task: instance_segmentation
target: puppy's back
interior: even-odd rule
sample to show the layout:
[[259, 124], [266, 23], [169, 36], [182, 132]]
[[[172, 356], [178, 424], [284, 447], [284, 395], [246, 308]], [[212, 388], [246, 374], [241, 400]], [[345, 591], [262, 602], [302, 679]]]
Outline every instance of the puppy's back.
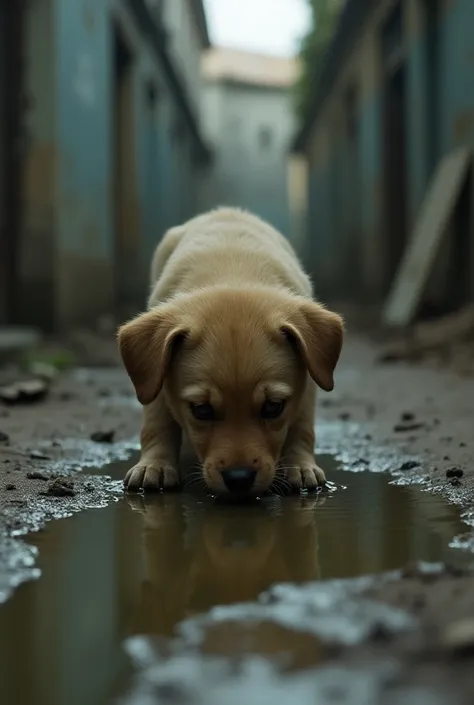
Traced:
[[155, 252], [151, 274], [152, 292], [149, 304], [153, 305], [177, 293], [183, 293], [199, 288], [216, 285], [237, 286], [253, 286], [258, 285], [284, 287], [298, 294], [311, 297], [312, 293], [310, 280], [303, 270], [291, 245], [277, 230], [254, 215], [238, 209], [220, 208], [192, 219], [183, 225], [169, 230]]

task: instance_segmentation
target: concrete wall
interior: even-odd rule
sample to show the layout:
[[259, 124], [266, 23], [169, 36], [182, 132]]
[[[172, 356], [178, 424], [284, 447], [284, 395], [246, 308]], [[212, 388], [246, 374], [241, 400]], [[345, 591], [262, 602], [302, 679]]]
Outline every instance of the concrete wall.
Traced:
[[[390, 282], [389, 245], [384, 223], [384, 201], [383, 86], [381, 62], [381, 27], [395, 4], [394, 0], [384, 0], [368, 20], [353, 45], [318, 116], [306, 151], [309, 171], [307, 236], [304, 248], [308, 264], [324, 292], [330, 296], [355, 296], [372, 301], [382, 298]], [[473, 70], [474, 36], [471, 30], [474, 22], [474, 4], [469, 0], [439, 0], [439, 22], [437, 32], [437, 60], [434, 64], [430, 50], [432, 39], [423, 0], [402, 0], [403, 23], [406, 51], [405, 68], [407, 85], [406, 130], [406, 185], [408, 233], [414, 223], [436, 165], [442, 156], [459, 144], [474, 144], [474, 74]], [[358, 95], [355, 139], [348, 139], [345, 97], [350, 87], [355, 87]], [[447, 293], [438, 280], [432, 294], [442, 299]], [[434, 76], [435, 92], [430, 94], [430, 76]]]
[[[50, 329], [93, 323], [101, 314], [144, 307], [150, 254], [166, 228], [195, 213], [199, 172], [193, 157], [197, 138], [190, 126], [171, 79], [149, 38], [143, 35], [131, 3], [124, 0], [43, 0], [29, 4], [26, 14], [26, 90], [30, 98], [25, 115], [27, 138], [23, 167], [23, 194], [24, 212], [21, 237], [21, 319]], [[190, 67], [199, 67], [201, 44], [186, 2], [182, 5], [183, 23], [174, 27], [175, 40], [187, 45], [186, 61], [188, 72], [176, 69], [194, 105], [196, 122], [199, 90]], [[119, 91], [115, 56], [118, 35], [129, 55], [125, 88]], [[126, 124], [122, 132], [117, 126], [117, 113]], [[119, 171], [123, 175], [121, 185], [117, 183]], [[178, 62], [179, 57], [173, 54], [171, 60]]]
[[[293, 128], [293, 117], [291, 99], [288, 90], [262, 87], [222, 81], [207, 83], [204, 95], [204, 118], [207, 132], [215, 147], [215, 155], [212, 171], [204, 189], [202, 200], [204, 209], [226, 204], [251, 210], [274, 225], [288, 236], [290, 228], [290, 217], [288, 193], [288, 147]], [[268, 131], [269, 139], [268, 144], [263, 143], [261, 131]]]

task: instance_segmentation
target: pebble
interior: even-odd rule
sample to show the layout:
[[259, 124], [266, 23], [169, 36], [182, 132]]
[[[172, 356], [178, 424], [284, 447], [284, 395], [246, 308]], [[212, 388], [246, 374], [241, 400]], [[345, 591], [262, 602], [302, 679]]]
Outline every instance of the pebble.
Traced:
[[474, 652], [474, 619], [465, 619], [463, 620], [457, 621], [447, 626], [441, 640], [443, 646], [454, 652], [461, 653]]
[[47, 481], [51, 479], [50, 476], [38, 471], [31, 471], [26, 474], [27, 479], [36, 480]]
[[58, 478], [51, 483], [46, 491], [41, 493], [41, 494], [49, 496], [60, 497], [70, 497], [75, 496], [74, 484], [72, 481], [65, 478]]
[[416, 468], [420, 466], [420, 464], [418, 461], [410, 460], [411, 461], [406, 461], [400, 466], [400, 470], [405, 471], [410, 470]]
[[114, 439], [115, 435], [115, 430], [109, 430], [107, 431], [99, 431], [93, 432], [90, 436], [91, 440], [97, 443], [112, 443]]
[[461, 468], [457, 466], [449, 467], [446, 471], [446, 477], [449, 479], [453, 478], [457, 479], [463, 477], [464, 472]]
[[424, 428], [424, 424], [421, 422], [401, 422], [403, 423], [397, 424], [393, 427], [393, 431], [397, 433], [402, 432], [407, 432], [416, 430]]

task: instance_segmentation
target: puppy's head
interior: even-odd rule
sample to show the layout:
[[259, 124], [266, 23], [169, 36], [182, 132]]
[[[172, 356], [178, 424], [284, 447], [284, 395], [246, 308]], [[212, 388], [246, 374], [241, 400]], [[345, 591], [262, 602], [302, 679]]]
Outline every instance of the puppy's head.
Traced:
[[210, 489], [219, 494], [258, 494], [270, 488], [289, 428], [299, 413], [308, 375], [325, 391], [333, 388], [333, 374], [341, 351], [343, 332], [342, 319], [313, 301], [271, 288], [251, 288], [247, 290], [215, 288], [180, 296], [139, 316], [119, 329], [118, 341], [123, 360], [140, 402], [145, 405], [151, 403], [162, 390], [173, 415], [188, 435], [202, 465], [204, 478]]

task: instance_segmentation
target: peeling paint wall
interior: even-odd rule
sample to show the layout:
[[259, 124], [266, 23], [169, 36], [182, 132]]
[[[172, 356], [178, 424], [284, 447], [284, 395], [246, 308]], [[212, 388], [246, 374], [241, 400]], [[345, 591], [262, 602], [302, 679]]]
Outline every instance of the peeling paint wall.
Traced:
[[[192, 132], [167, 70], [148, 35], [142, 34], [132, 6], [127, 0], [43, 0], [28, 4], [25, 21], [26, 41], [26, 90], [29, 98], [25, 118], [27, 137], [22, 169], [23, 220], [21, 238], [19, 311], [22, 321], [51, 329], [92, 324], [103, 314], [132, 312], [145, 307], [150, 256], [166, 229], [195, 213], [199, 173], [192, 157], [196, 135]], [[116, 54], [117, 36], [130, 54], [128, 88], [119, 92]], [[197, 38], [187, 44], [185, 80], [192, 82], [191, 66], [199, 68], [201, 45]], [[174, 28], [174, 33], [194, 34], [191, 18]], [[183, 84], [197, 107], [199, 86]], [[183, 4], [182, 13], [189, 12], [188, 3]], [[177, 37], [179, 47], [186, 40]], [[118, 113], [122, 122], [118, 128]]]
[[[381, 300], [390, 282], [387, 235], [384, 224], [384, 100], [381, 61], [381, 30], [384, 21], [395, 4], [395, 0], [387, 0], [380, 4], [361, 30], [318, 116], [306, 151], [310, 176], [308, 191], [308, 224], [305, 248], [308, 265], [326, 296], [333, 297], [350, 293], [362, 300]], [[409, 232], [415, 221], [436, 165], [441, 157], [460, 144], [474, 145], [474, 6], [471, 0], [402, 0], [403, 26], [405, 40], [406, 110], [405, 114], [407, 223]], [[351, 84], [358, 88], [357, 168], [354, 167], [342, 124], [346, 116], [345, 95]], [[447, 275], [452, 253], [448, 249], [444, 254], [445, 283], [438, 277], [432, 288], [438, 287], [438, 298], [446, 297]], [[437, 24], [434, 31], [425, 5], [432, 12], [438, 2]], [[347, 292], [347, 275], [351, 267], [359, 269]], [[468, 242], [459, 243], [468, 258]], [[474, 280], [474, 269], [469, 277]]]

